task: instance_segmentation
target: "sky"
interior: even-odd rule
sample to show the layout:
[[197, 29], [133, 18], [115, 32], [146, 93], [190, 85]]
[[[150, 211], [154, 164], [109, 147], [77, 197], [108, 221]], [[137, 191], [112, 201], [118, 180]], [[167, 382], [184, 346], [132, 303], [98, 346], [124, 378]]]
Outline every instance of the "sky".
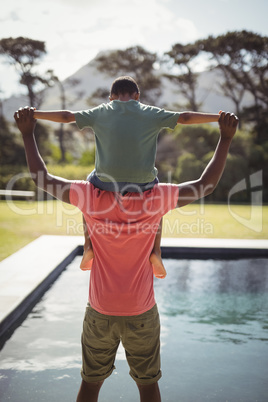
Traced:
[[[38, 69], [40, 73], [50, 69], [62, 80], [71, 75], [95, 57], [100, 51], [110, 49], [125, 49], [131, 46], [140, 45], [149, 51], [161, 54], [171, 49], [174, 44], [179, 43], [186, 44], [202, 38], [206, 38], [210, 35], [216, 36], [232, 31], [244, 29], [268, 37], [268, 26], [267, 22], [268, 8], [268, 0], [130, 0], [19, 0], [10, 0], [1, 5], [0, 26], [0, 39], [10, 37], [17, 37], [22, 36], [45, 42], [47, 53], [40, 62]], [[23, 93], [23, 86], [19, 85], [19, 79], [14, 67], [7, 65], [5, 59], [1, 55], [0, 60], [0, 98], [6, 98], [14, 94]]]

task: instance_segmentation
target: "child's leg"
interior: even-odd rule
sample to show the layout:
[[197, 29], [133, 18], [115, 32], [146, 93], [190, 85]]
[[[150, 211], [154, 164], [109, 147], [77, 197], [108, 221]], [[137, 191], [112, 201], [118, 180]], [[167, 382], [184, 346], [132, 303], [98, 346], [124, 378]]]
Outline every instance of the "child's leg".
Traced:
[[91, 241], [88, 233], [87, 226], [83, 215], [83, 228], [85, 241], [84, 246], [84, 251], [82, 259], [80, 266], [80, 269], [85, 270], [91, 270], [94, 254]]
[[161, 219], [156, 236], [154, 246], [152, 252], [150, 256], [150, 262], [151, 262], [153, 266], [153, 270], [155, 277], [160, 278], [165, 278], [166, 274], [167, 274], [162, 261], [161, 254], [161, 250], [160, 245], [161, 241], [162, 229], [162, 217]]

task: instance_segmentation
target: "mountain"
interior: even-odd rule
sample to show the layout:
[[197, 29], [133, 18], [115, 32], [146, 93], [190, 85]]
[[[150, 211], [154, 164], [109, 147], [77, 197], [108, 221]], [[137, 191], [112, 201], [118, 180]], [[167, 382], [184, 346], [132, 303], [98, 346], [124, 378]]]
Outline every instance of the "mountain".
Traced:
[[[66, 109], [73, 110], [78, 110], [87, 109], [93, 106], [93, 104], [89, 105], [88, 100], [97, 89], [100, 88], [109, 90], [112, 82], [116, 77], [109, 76], [97, 70], [95, 61], [94, 59], [86, 65], [82, 67], [72, 75], [63, 81], [66, 94]], [[231, 111], [235, 111], [233, 103], [231, 100], [219, 94], [219, 85], [220, 77], [218, 73], [210, 71], [205, 71], [200, 73], [198, 80], [197, 95], [197, 101], [202, 103], [201, 111], [207, 112], [216, 113], [220, 110]], [[166, 78], [162, 76], [162, 93], [160, 97], [155, 100], [154, 104], [159, 107], [163, 106], [171, 110], [179, 110], [177, 104], [182, 104], [186, 101], [179, 95], [178, 87], [172, 83]], [[58, 85], [44, 90], [44, 99], [40, 109], [45, 110], [57, 110], [62, 109], [60, 97], [60, 90]], [[8, 121], [13, 121], [13, 117], [14, 111], [20, 107], [28, 104], [28, 100], [26, 96], [13, 96], [3, 101], [3, 111], [4, 115]], [[73, 79], [78, 83], [74, 87], [69, 84]], [[244, 99], [244, 105], [250, 103], [250, 97]], [[161, 69], [157, 72], [161, 77]], [[99, 103], [104, 102], [101, 99]]]

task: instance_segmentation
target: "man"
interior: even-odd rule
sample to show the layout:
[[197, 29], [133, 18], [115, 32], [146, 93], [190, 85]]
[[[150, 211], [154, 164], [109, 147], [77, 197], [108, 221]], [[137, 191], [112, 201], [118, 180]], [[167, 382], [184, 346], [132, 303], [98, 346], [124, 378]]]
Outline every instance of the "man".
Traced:
[[209, 194], [215, 189], [224, 169], [230, 145], [238, 124], [238, 118], [232, 114], [222, 112], [219, 119], [220, 138], [212, 159], [198, 180], [177, 185], [167, 184], [156, 185], [151, 189], [142, 193], [132, 193], [122, 194], [100, 190], [91, 183], [82, 181], [69, 181], [59, 177], [52, 176], [48, 171], [38, 151], [34, 138], [35, 119], [33, 117], [34, 109], [24, 108], [15, 113], [14, 117], [23, 137], [28, 166], [36, 185], [60, 200], [75, 205], [82, 211], [88, 226], [91, 230], [91, 238], [95, 253], [95, 264], [92, 268], [89, 290], [89, 304], [86, 311], [83, 329], [82, 342], [83, 367], [81, 372], [82, 381], [76, 402], [94, 402], [98, 400], [99, 391], [103, 382], [113, 371], [116, 352], [120, 341], [122, 342], [130, 368], [130, 374], [137, 384], [141, 402], [161, 402], [158, 381], [161, 377], [160, 362], [160, 323], [153, 290], [153, 275], [149, 259], [157, 228], [162, 216], [173, 208], [181, 207]]

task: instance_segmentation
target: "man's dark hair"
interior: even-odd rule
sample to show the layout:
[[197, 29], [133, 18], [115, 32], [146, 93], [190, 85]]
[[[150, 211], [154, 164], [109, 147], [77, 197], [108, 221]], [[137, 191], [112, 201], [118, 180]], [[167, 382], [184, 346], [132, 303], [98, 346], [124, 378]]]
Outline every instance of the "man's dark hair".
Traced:
[[111, 95], [113, 94], [117, 96], [122, 95], [128, 94], [131, 95], [135, 92], [139, 94], [140, 93], [139, 88], [135, 80], [132, 78], [128, 76], [121, 76], [123, 77], [118, 77], [113, 83], [111, 87]]

